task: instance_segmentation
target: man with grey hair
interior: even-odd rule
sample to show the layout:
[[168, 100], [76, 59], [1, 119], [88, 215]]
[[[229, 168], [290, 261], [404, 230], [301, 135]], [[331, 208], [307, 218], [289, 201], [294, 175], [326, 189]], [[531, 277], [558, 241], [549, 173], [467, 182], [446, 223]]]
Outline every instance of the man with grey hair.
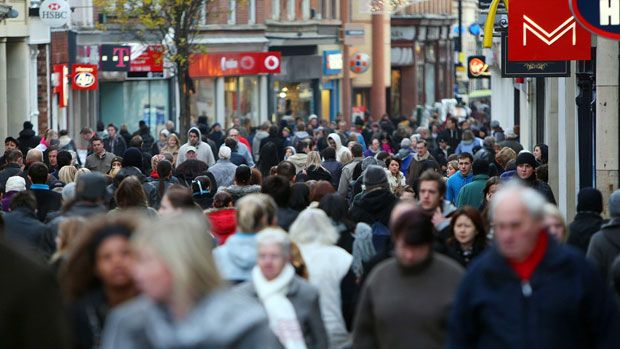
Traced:
[[598, 272], [577, 252], [558, 243], [544, 230], [543, 215], [546, 199], [533, 189], [514, 184], [509, 184], [494, 195], [491, 205], [491, 214], [496, 244], [472, 265], [461, 284], [450, 319], [448, 348], [617, 348], [620, 341], [620, 319], [611, 294]]

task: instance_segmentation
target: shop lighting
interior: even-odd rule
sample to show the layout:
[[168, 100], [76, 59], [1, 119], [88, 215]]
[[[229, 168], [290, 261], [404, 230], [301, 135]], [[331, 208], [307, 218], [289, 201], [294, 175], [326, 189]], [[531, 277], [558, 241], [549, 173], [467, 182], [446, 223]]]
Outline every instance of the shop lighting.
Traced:
[[283, 99], [286, 98], [287, 94], [285, 92], [281, 92], [279, 95], [279, 97]]

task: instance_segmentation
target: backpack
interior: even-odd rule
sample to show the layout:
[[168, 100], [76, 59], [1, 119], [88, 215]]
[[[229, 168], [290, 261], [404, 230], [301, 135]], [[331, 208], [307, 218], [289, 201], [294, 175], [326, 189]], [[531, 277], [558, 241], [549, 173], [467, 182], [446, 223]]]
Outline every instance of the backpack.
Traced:
[[373, 244], [377, 252], [383, 251], [391, 238], [391, 233], [388, 227], [379, 221], [378, 221], [371, 224], [372, 238]]

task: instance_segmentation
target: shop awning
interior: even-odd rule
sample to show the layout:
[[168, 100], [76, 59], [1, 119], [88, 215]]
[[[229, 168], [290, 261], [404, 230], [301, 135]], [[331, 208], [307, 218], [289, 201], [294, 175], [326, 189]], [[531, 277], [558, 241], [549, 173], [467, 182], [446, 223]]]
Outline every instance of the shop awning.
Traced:
[[391, 50], [391, 66], [407, 66], [413, 64], [413, 47], [392, 47]]

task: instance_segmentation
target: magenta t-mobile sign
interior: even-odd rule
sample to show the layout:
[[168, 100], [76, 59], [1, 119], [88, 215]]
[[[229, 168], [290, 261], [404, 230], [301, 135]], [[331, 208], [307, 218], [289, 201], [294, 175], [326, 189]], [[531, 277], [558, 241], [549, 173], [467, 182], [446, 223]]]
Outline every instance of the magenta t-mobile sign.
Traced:
[[130, 46], [105, 45], [101, 45], [100, 58], [100, 69], [103, 71], [129, 71], [130, 64], [131, 58], [131, 50]]

